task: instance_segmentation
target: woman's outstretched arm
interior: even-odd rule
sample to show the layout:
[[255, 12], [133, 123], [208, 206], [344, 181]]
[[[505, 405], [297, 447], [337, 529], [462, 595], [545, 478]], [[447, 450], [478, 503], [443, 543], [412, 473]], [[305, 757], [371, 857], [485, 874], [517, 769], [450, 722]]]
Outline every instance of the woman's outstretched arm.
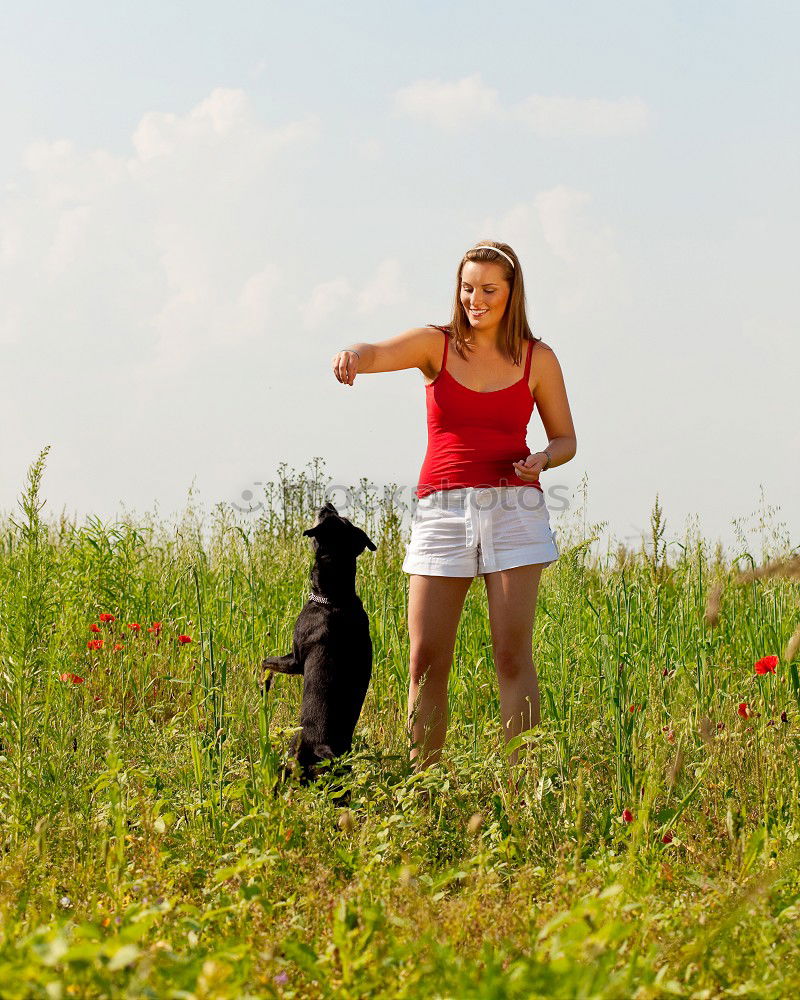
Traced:
[[338, 352], [332, 359], [332, 366], [335, 375], [340, 382], [352, 385], [356, 374], [378, 373], [418, 368], [424, 372], [430, 368], [434, 345], [440, 350], [441, 332], [431, 327], [411, 329], [397, 336], [378, 343], [357, 343]]

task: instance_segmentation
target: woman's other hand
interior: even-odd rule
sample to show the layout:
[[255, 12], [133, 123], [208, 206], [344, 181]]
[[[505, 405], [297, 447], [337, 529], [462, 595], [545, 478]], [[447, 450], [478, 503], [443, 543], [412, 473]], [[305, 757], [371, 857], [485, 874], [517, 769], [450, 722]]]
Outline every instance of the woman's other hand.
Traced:
[[533, 454], [529, 454], [524, 461], [517, 461], [513, 463], [516, 475], [525, 482], [536, 482], [547, 461], [547, 457], [543, 452], [538, 452]]

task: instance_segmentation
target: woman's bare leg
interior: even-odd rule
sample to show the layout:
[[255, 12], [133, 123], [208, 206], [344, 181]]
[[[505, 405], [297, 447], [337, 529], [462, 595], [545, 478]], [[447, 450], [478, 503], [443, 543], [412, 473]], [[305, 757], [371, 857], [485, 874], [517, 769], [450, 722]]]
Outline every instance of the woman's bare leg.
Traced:
[[[542, 564], [534, 564], [486, 574], [484, 580], [486, 587], [495, 663], [498, 679], [503, 730], [506, 741], [540, 723], [540, 714], [538, 680], [532, 656], [532, 635]], [[512, 763], [516, 762], [518, 754], [515, 750], [509, 758]]]
[[410, 645], [410, 680], [408, 702], [408, 724], [413, 743], [411, 759], [416, 761], [419, 768], [439, 760], [447, 729], [447, 683], [452, 662], [458, 625], [465, 599], [473, 578], [442, 577], [410, 574], [409, 587], [408, 622]]

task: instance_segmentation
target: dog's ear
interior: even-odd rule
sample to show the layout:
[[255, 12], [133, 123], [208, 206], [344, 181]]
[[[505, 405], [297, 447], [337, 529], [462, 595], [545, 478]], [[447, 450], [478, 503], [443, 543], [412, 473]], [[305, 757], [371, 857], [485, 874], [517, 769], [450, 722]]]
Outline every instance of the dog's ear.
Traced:
[[352, 524], [347, 518], [337, 517], [328, 517], [313, 527], [303, 531], [303, 535], [316, 538], [318, 542], [328, 540], [328, 544], [350, 546], [356, 556], [360, 555], [366, 547], [375, 552], [377, 547], [362, 529]]
[[366, 547], [372, 551], [376, 551], [376, 546], [362, 529], [352, 525], [353, 533], [353, 542], [355, 554], [360, 555]]

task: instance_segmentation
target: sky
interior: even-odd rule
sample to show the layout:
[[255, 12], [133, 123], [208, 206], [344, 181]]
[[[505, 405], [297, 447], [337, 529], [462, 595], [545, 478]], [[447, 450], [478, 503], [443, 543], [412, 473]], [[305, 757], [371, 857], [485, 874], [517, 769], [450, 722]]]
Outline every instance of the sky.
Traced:
[[[191, 489], [204, 505], [258, 503], [260, 485], [320, 458], [333, 485], [392, 484], [410, 505], [426, 448], [424, 376], [418, 370], [357, 376], [354, 387], [341, 386], [330, 369], [333, 354], [357, 341], [379, 342], [417, 326], [449, 321], [459, 260], [478, 239], [508, 241], [521, 259], [532, 329], [555, 351], [563, 372], [579, 445], [574, 460], [541, 475], [555, 529], [578, 515], [610, 543], [638, 544], [658, 495], [671, 541], [692, 530], [735, 551], [757, 542], [765, 508], [792, 545], [800, 544], [797, 389], [800, 354], [796, 285], [800, 160], [798, 37], [800, 10], [788, 2], [472, 3], [171, 2], [76, 2], [6, 5], [0, 23], [0, 342], [0, 512], [13, 513], [28, 467], [47, 443], [46, 511], [113, 518], [127, 512], [182, 510]], [[532, 452], [545, 446], [546, 438], [536, 410], [526, 438]]]

